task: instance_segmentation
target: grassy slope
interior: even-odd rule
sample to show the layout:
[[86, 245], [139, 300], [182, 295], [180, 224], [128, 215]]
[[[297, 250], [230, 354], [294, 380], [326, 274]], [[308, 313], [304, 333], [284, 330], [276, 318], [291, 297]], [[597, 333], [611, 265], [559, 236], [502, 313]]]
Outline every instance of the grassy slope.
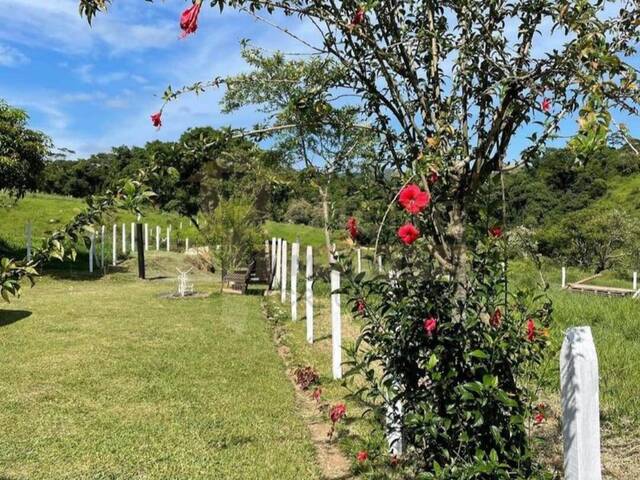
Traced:
[[[0, 193], [0, 238], [5, 246], [24, 256], [25, 248], [25, 226], [28, 221], [33, 221], [33, 246], [39, 246], [39, 240], [45, 237], [54, 230], [61, 228], [85, 207], [83, 200], [68, 197], [40, 194], [30, 194], [15, 204], [4, 195]], [[197, 236], [197, 232], [187, 219], [175, 215], [149, 210], [142, 219], [143, 223], [148, 223], [152, 230], [157, 224], [164, 229], [169, 225], [173, 226], [174, 238], [183, 238], [190, 237], [192, 246]], [[120, 226], [123, 222], [127, 224], [126, 228], [128, 239], [130, 234], [130, 223], [136, 220], [134, 215], [127, 212], [118, 212], [115, 216], [106, 220], [107, 227], [106, 232], [109, 243], [111, 238], [111, 226], [115, 222], [118, 226], [118, 245], [120, 241]], [[179, 228], [181, 222], [183, 226], [182, 232]]]
[[[271, 334], [259, 311], [260, 296], [213, 296], [209, 299], [180, 301], [160, 299], [157, 294], [175, 289], [173, 280], [138, 283], [129, 272], [91, 281], [41, 279], [37, 287], [9, 306], [0, 306], [0, 477], [14, 479], [96, 479], [117, 478], [172, 479], [176, 478], [275, 479], [317, 478], [314, 454], [306, 429], [295, 412], [292, 390], [272, 343]], [[156, 273], [168, 273], [179, 261], [167, 264], [167, 253], [155, 261]], [[195, 284], [200, 290], [214, 280], [201, 278]]]

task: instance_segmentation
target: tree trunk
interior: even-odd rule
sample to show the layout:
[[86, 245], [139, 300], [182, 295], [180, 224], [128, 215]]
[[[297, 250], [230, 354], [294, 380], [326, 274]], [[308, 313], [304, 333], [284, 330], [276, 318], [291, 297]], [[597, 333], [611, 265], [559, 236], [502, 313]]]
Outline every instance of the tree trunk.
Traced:
[[329, 227], [330, 222], [329, 215], [328, 191], [328, 187], [323, 189], [321, 186], [318, 187], [321, 198], [323, 213], [323, 226], [326, 246], [328, 254], [328, 261], [331, 266], [334, 262], [334, 258], [332, 252], [332, 248]]

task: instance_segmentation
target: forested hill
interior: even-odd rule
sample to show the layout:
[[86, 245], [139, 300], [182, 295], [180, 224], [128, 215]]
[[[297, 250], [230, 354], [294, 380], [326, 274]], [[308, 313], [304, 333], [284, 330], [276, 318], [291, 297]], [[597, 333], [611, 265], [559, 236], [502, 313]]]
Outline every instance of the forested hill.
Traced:
[[[551, 256], [563, 256], [571, 262], [599, 268], [610, 268], [610, 262], [596, 259], [578, 258], [588, 256], [588, 250], [608, 248], [612, 251], [609, 257], [620, 256], [619, 248], [633, 241], [633, 236], [640, 228], [640, 157], [628, 145], [618, 148], [608, 148], [582, 164], [575, 161], [575, 157], [570, 151], [563, 149], [553, 149], [531, 166], [516, 171], [507, 176], [506, 185], [508, 203], [507, 214], [510, 227], [522, 225], [532, 230], [542, 253]], [[636, 148], [640, 150], [640, 142], [635, 142]], [[585, 252], [576, 252], [578, 248]]]

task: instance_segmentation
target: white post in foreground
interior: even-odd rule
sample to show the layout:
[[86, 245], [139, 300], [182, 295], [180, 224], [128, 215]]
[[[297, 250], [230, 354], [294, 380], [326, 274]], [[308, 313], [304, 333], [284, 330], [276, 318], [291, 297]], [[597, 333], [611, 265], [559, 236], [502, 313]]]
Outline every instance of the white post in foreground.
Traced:
[[600, 442], [598, 364], [596, 351], [590, 327], [576, 327], [568, 330], [563, 343], [560, 356], [561, 398], [563, 417], [564, 468], [565, 480], [601, 480]]
[[361, 250], [359, 247], [357, 250], [357, 272], [358, 274], [362, 272], [362, 263]]
[[563, 266], [562, 269], [562, 287], [563, 289], [566, 288], [566, 267]]
[[286, 300], [287, 286], [287, 263], [288, 245], [287, 241], [283, 240], [282, 243], [282, 254], [281, 287], [281, 301], [283, 304]]
[[145, 251], [148, 251], [149, 249], [149, 228], [147, 223], [145, 223], [144, 226], [144, 243]]
[[307, 246], [306, 259], [306, 330], [307, 334], [306, 335], [308, 343], [312, 344], [314, 340], [313, 309], [313, 251], [312, 246]]
[[131, 229], [130, 235], [131, 245], [130, 251], [133, 252], [136, 250], [135, 245], [135, 223], [131, 223], [130, 227]]
[[185, 243], [185, 253], [187, 253], [189, 249], [189, 240], [190, 239], [186, 238]]
[[161, 234], [161, 230], [160, 226], [156, 226], [156, 251], [159, 251], [160, 249]]
[[378, 258], [378, 267], [379, 273], [382, 273], [383, 271], [383, 262], [382, 255], [379, 255]]
[[114, 224], [112, 230], [112, 266], [116, 266], [117, 258], [117, 226], [118, 225]]
[[31, 221], [28, 221], [25, 227], [26, 244], [27, 256], [27, 261], [31, 261], [32, 257], [32, 227], [33, 225]]
[[637, 281], [638, 277], [637, 272], [633, 272], [633, 290], [637, 290]]
[[294, 242], [292, 245], [291, 258], [291, 303], [291, 315], [292, 321], [297, 321], [297, 286], [298, 280], [299, 260], [299, 256], [300, 246], [298, 242]]
[[170, 240], [171, 228], [169, 227], [167, 227], [166, 233], [167, 231], [166, 244], [166, 251], [169, 252], [170, 250]]
[[340, 294], [335, 292], [340, 289], [340, 272], [333, 270], [331, 272], [331, 307], [332, 329], [332, 370], [334, 379], [342, 379], [341, 356], [341, 315]]
[[[274, 236], [271, 240], [270, 262], [270, 273], [273, 279], [275, 279], [275, 272], [276, 258], [277, 240]], [[275, 283], [275, 280], [272, 282]], [[270, 286], [273, 288], [273, 285]]]
[[122, 253], [125, 254], [126, 254], [126, 244], [127, 240], [126, 233], [126, 225], [124, 222], [122, 225]]
[[89, 272], [92, 273], [94, 272], [94, 265], [95, 243], [95, 233], [91, 233], [90, 238], [89, 260]]
[[388, 406], [386, 419], [387, 425], [387, 439], [389, 450], [392, 455], [402, 455], [403, 451], [403, 443], [401, 426], [402, 404], [398, 399], [393, 404]]

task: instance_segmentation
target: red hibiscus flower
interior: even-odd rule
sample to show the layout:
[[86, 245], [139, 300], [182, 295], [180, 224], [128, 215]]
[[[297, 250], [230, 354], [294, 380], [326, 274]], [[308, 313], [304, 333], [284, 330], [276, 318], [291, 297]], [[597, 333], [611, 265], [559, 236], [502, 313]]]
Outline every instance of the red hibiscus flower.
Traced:
[[417, 240], [420, 234], [419, 230], [411, 223], [407, 223], [398, 229], [397, 234], [401, 241], [406, 245], [410, 245]]
[[159, 128], [162, 126], [162, 122], [161, 115], [162, 117], [162, 113], [161, 111], [152, 115], [151, 116], [151, 120], [154, 127]]
[[424, 320], [423, 327], [425, 332], [430, 336], [436, 331], [437, 327], [437, 319], [434, 317], [428, 317], [428, 318]]
[[503, 233], [501, 227], [497, 226], [494, 226], [489, 229], [489, 235], [494, 238], [499, 238], [501, 237]]
[[551, 105], [551, 100], [548, 98], [544, 98], [541, 103], [542, 112], [547, 113], [550, 111]]
[[356, 457], [357, 461], [361, 463], [364, 462], [369, 459], [368, 452], [366, 451], [361, 451], [357, 453]]
[[414, 215], [419, 213], [429, 205], [430, 201], [430, 196], [428, 192], [423, 192], [416, 184], [411, 184], [404, 187], [399, 194], [399, 202], [406, 211]]
[[365, 313], [366, 309], [366, 304], [364, 300], [362, 299], [358, 299], [356, 302], [356, 307], [358, 314], [362, 315]]
[[498, 307], [491, 316], [490, 319], [490, 325], [493, 327], [499, 327], [501, 323], [502, 319], [502, 313], [501, 311]]
[[322, 389], [321, 388], [317, 388], [313, 390], [312, 396], [313, 400], [317, 402], [319, 402], [322, 393]]
[[529, 341], [533, 341], [535, 339], [536, 335], [536, 331], [535, 322], [530, 317], [527, 322], [527, 338]]
[[340, 403], [333, 406], [330, 411], [330, 418], [333, 424], [334, 424], [340, 421], [346, 414], [346, 408], [345, 404], [341, 403]]
[[198, 28], [197, 21], [201, 10], [202, 0], [196, 0], [194, 4], [184, 11], [181, 16], [180, 23], [180, 27], [182, 31], [181, 38], [183, 38], [195, 32]]
[[352, 240], [356, 241], [358, 234], [358, 223], [356, 218], [354, 217], [350, 217], [347, 221], [346, 227]]
[[544, 414], [545, 413], [539, 412], [534, 416], [534, 423], [537, 425], [541, 425], [539, 424], [543, 423], [546, 418]]
[[351, 21], [350, 26], [355, 26], [359, 25], [363, 23], [365, 19], [365, 12], [363, 8], [362, 7], [358, 7]]

